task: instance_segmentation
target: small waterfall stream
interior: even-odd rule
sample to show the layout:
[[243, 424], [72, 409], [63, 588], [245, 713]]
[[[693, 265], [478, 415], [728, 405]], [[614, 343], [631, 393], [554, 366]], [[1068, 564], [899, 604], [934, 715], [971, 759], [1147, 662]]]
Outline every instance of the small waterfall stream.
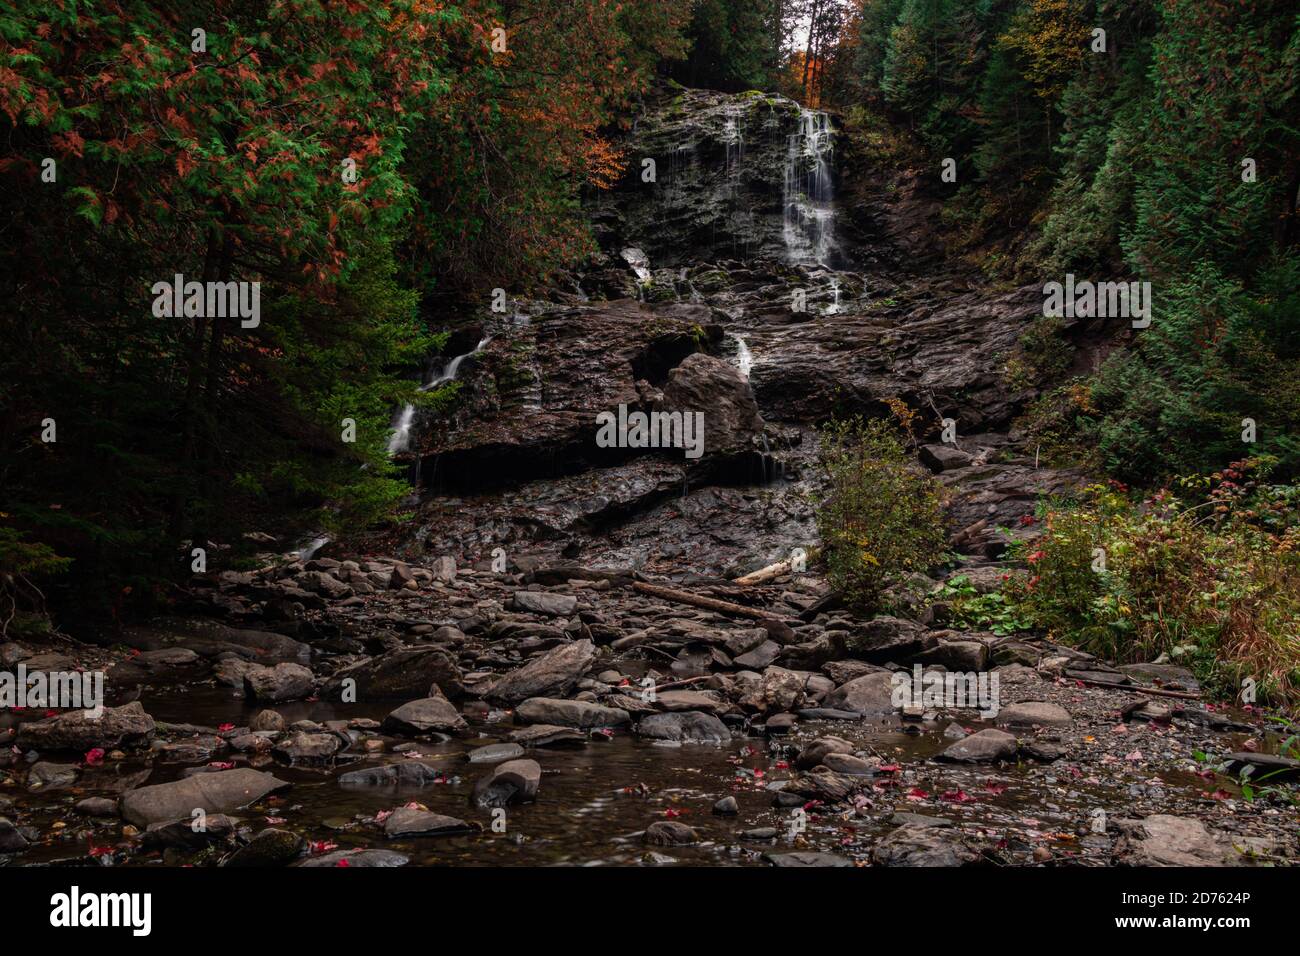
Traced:
[[728, 337], [735, 340], [737, 348], [736, 361], [738, 369], [743, 377], [748, 379], [753, 365], [753, 356], [744, 338], [734, 333], [728, 333]]
[[[482, 351], [492, 340], [492, 335], [486, 335], [478, 343], [474, 349], [467, 353], [456, 356], [446, 363], [438, 374], [420, 386], [420, 391], [429, 391], [457, 378], [460, 367], [464, 360]], [[407, 449], [409, 444], [416, 411], [414, 404], [407, 404], [400, 412], [394, 424], [394, 429], [388, 445], [388, 452], [390, 456]]]

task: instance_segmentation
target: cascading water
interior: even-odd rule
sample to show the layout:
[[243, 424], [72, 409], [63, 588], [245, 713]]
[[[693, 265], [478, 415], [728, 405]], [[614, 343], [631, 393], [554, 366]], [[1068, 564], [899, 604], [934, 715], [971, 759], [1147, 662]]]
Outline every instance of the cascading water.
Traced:
[[[489, 335], [483, 337], [472, 351], [452, 358], [442, 369], [440, 373], [420, 386], [420, 391], [429, 391], [457, 378], [460, 367], [464, 360], [482, 351], [493, 339]], [[407, 404], [400, 412], [394, 424], [394, 429], [388, 445], [388, 452], [390, 456], [407, 449], [415, 417], [415, 405]]]
[[753, 365], [753, 357], [751, 351], [743, 338], [733, 333], [728, 333], [729, 337], [733, 338], [737, 345], [737, 351], [736, 360], [738, 369], [743, 377], [748, 379]]
[[834, 247], [834, 216], [831, 162], [833, 155], [833, 128], [829, 115], [823, 112], [801, 108], [799, 130], [788, 137], [784, 190], [784, 238], [788, 257], [794, 262], [812, 262], [823, 264]]

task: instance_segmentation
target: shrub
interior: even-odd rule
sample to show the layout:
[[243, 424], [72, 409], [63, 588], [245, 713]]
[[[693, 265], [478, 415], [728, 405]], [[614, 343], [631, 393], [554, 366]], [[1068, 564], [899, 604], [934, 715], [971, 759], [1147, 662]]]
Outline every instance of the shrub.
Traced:
[[832, 585], [854, 606], [873, 610], [880, 607], [885, 591], [904, 582], [912, 574], [926, 571], [942, 559], [946, 539], [941, 498], [937, 483], [914, 464], [896, 432], [885, 421], [852, 418], [830, 422], [819, 435], [819, 460], [826, 477], [826, 493], [817, 508], [816, 519], [822, 543], [822, 553]]
[[1080, 501], [1051, 504], [1043, 509], [1044, 535], [1020, 551], [1034, 575], [1008, 596], [1026, 611], [1030, 620], [1054, 637], [1119, 661], [1146, 662], [1163, 654], [1190, 663], [1204, 681], [1235, 697], [1243, 679], [1253, 678], [1260, 699], [1282, 704], [1300, 701], [1300, 488], [1265, 483], [1271, 461], [1248, 458], [1208, 477], [1186, 478], [1141, 501], [1118, 482], [1088, 488]]

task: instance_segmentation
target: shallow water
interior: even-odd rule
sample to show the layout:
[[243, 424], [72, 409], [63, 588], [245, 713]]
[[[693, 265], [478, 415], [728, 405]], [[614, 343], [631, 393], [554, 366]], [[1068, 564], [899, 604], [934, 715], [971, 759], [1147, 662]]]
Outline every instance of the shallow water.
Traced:
[[[816, 849], [864, 859], [874, 841], [894, 829], [888, 820], [894, 810], [946, 819], [998, 852], [1017, 853], [1045, 841], [1067, 856], [1099, 851], [1109, 838], [1088, 832], [1096, 807], [1116, 816], [1129, 816], [1137, 799], [1206, 801], [1225, 782], [1182, 771], [1096, 767], [1070, 759], [1053, 766], [1029, 763], [997, 769], [923, 762], [952, 742], [942, 736], [948, 720], [913, 724], [832, 721], [802, 722], [793, 737], [738, 737], [724, 745], [667, 745], [639, 739], [627, 731], [594, 735], [585, 744], [529, 750], [544, 770], [537, 802], [509, 808], [504, 833], [493, 833], [491, 811], [470, 804], [473, 781], [491, 766], [466, 762], [466, 752], [505, 739], [514, 726], [508, 713], [494, 719], [472, 719], [469, 734], [444, 742], [416, 741], [420, 759], [446, 771], [445, 781], [421, 788], [343, 788], [334, 779], [340, 772], [409, 758], [397, 753], [344, 752], [330, 768], [290, 767], [261, 758], [254, 764], [295, 786], [234, 815], [252, 824], [254, 831], [272, 823], [342, 848], [377, 846], [401, 851], [419, 865], [581, 865], [662, 863], [751, 865], [762, 863], [762, 854]], [[789, 746], [827, 735], [842, 736], [896, 768], [874, 776], [858, 800], [831, 808], [805, 803], [806, 827], [801, 831], [795, 810], [773, 806], [774, 788], [792, 774]], [[23, 862], [89, 861], [85, 821], [69, 810], [75, 800], [113, 789], [120, 774], [149, 770], [149, 763], [132, 759], [117, 766], [86, 768], [75, 790], [14, 794], [28, 809], [45, 808], [27, 819], [53, 835], [51, 842], [25, 853]], [[203, 725], [246, 724], [261, 707], [237, 697], [226, 687], [176, 687], [149, 696], [147, 708], [157, 721]], [[477, 835], [390, 840], [362, 819], [413, 802], [484, 827]], [[382, 718], [395, 704], [347, 705], [307, 701], [277, 706], [288, 721]], [[673, 818], [697, 829], [702, 843], [687, 847], [646, 847], [638, 836], [651, 822]], [[155, 761], [146, 784], [176, 779], [187, 764]], [[100, 822], [88, 842], [114, 844], [121, 821]], [[735, 795], [740, 815], [726, 818], [711, 813], [715, 801]], [[776, 827], [778, 836], [756, 841], [740, 831]], [[213, 759], [245, 764], [245, 757], [222, 753]], [[127, 864], [158, 862], [158, 856], [139, 856]]]

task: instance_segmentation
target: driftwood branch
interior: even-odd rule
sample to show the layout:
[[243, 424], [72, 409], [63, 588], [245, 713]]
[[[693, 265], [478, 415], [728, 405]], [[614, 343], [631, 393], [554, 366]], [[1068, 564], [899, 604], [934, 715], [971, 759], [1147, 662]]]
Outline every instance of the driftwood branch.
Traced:
[[763, 584], [791, 571], [791, 560], [787, 559], [767, 566], [733, 580], [733, 584], [741, 586], [751, 586]]
[[1198, 694], [1132, 685], [1127, 685], [1067, 676], [1065, 680], [1073, 680], [1087, 686], [1107, 688], [1123, 691], [1129, 691], [1158, 696], [1190, 700], [1198, 700], [1202, 698]]
[[793, 640], [794, 634], [790, 626], [767, 612], [742, 605], [703, 596], [675, 589], [640, 581], [633, 581], [632, 586], [638, 592], [662, 599], [724, 614], [752, 619], [757, 621], [775, 637], [788, 641]]

